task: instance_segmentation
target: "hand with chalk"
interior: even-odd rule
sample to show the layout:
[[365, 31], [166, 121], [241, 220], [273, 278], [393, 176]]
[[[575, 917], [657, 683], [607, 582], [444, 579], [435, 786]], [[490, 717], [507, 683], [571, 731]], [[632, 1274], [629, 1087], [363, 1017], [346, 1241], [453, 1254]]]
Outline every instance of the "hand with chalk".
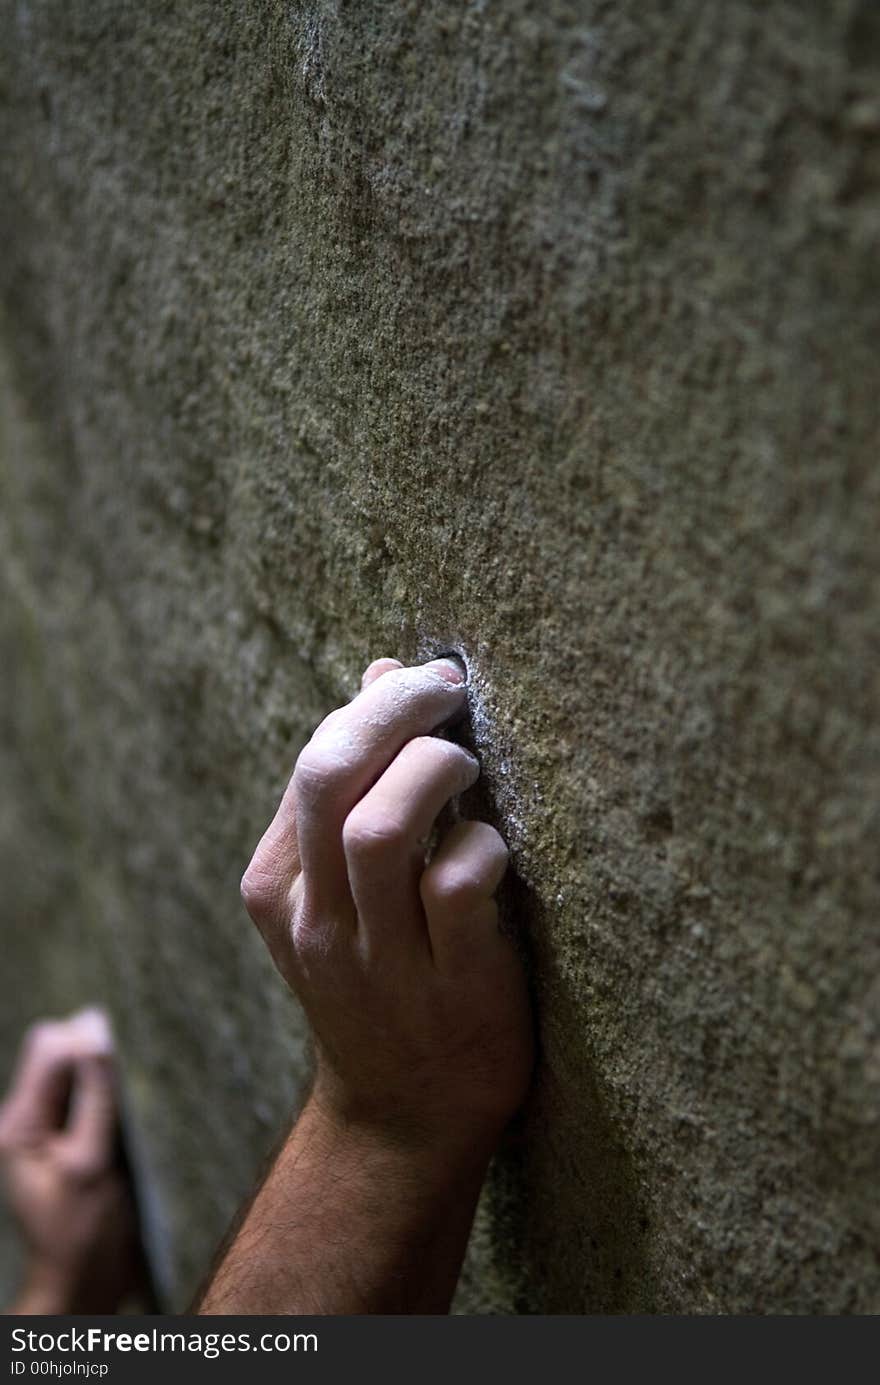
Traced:
[[242, 880], [243, 899], [281, 974], [300, 1000], [313, 1030], [316, 1064], [313, 1092], [201, 1300], [201, 1313], [375, 1313], [445, 1312], [450, 1304], [487, 1163], [528, 1088], [533, 1062], [532, 1022], [523, 967], [513, 944], [499, 929], [495, 893], [507, 866], [507, 849], [496, 830], [484, 822], [458, 821], [431, 847], [439, 814], [479, 778], [479, 763], [469, 751], [438, 734], [466, 709], [466, 672], [456, 659], [440, 658], [414, 668], [383, 658], [367, 667], [358, 696], [324, 720], [298, 758], [291, 782]]
[[11, 1208], [21, 1230], [26, 1256], [23, 1288], [8, 1312], [15, 1314], [113, 1313], [129, 1292], [136, 1288], [139, 1270], [136, 1216], [129, 1187], [118, 1162], [117, 1106], [110, 1024], [102, 1011], [90, 1007], [64, 1020], [38, 1022], [26, 1034], [10, 1089], [0, 1109], [0, 1168]]

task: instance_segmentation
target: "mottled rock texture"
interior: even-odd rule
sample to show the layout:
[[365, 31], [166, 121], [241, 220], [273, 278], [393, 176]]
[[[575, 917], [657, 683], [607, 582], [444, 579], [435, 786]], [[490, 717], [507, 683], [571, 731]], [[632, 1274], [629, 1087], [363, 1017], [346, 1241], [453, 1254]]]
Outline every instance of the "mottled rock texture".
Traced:
[[808, 1312], [880, 1310], [880, 940], [878, 936], [878, 440], [880, 420], [880, 10], [873, 0], [599, 0], [405, 5], [264, 0], [0, 0], [2, 287], [6, 349], [0, 453], [0, 843], [4, 1073], [25, 1020], [97, 996], [113, 1008], [177, 1305], [185, 1302], [303, 1078], [302, 1028], [238, 902], [237, 881], [300, 746], [324, 711], [350, 695], [369, 656], [462, 649], [473, 668], [475, 737], [485, 764], [485, 804], [510, 839], [518, 878], [506, 901], [529, 941], [543, 1048], [540, 1080], [522, 1132], [489, 1187], [460, 1300], [469, 1312]]

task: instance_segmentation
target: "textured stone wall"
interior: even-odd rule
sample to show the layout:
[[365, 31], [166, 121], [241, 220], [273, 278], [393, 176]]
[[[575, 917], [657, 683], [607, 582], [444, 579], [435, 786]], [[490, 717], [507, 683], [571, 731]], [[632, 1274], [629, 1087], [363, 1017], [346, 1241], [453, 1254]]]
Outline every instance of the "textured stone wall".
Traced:
[[301, 744], [322, 714], [350, 694], [368, 657], [461, 648], [470, 660], [488, 810], [509, 838], [519, 879], [507, 898], [530, 938], [543, 1052], [532, 1108], [486, 1195], [460, 1301], [469, 1311], [880, 1311], [880, 941], [878, 937], [880, 272], [880, 11], [873, 0], [570, 0], [395, 4], [253, 0], [0, 0], [0, 198], [4, 356], [0, 448], [0, 839], [3, 1073], [27, 1018], [98, 997], [113, 1009], [175, 1303], [183, 1304], [303, 1079], [302, 1028], [237, 900], [237, 880]]

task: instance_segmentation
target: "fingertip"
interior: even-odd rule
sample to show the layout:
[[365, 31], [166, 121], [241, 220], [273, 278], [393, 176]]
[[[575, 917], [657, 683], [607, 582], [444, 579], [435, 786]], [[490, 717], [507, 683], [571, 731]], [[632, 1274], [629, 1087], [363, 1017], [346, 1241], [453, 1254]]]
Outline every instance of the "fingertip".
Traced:
[[107, 1057], [112, 1055], [114, 1044], [111, 1023], [108, 1013], [101, 1006], [93, 1005], [81, 1010], [71, 1017], [71, 1023], [75, 1028], [78, 1041], [88, 1051], [86, 1056]]
[[426, 666], [447, 682], [454, 685], [464, 685], [467, 681], [467, 669], [463, 660], [453, 655], [445, 655], [428, 662]]
[[463, 761], [465, 769], [465, 776], [469, 787], [473, 787], [477, 782], [481, 773], [481, 766], [478, 757], [471, 751], [465, 747], [460, 746], [457, 748], [463, 752]]

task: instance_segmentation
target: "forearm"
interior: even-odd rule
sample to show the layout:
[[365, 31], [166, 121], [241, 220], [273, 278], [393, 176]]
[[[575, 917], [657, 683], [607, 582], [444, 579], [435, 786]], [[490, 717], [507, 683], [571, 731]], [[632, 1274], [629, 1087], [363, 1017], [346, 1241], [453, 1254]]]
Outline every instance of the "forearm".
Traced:
[[298, 1120], [199, 1305], [199, 1313], [359, 1314], [440, 1313], [448, 1312], [488, 1160], [488, 1150], [458, 1154], [406, 1145], [328, 1117], [313, 1099]]

